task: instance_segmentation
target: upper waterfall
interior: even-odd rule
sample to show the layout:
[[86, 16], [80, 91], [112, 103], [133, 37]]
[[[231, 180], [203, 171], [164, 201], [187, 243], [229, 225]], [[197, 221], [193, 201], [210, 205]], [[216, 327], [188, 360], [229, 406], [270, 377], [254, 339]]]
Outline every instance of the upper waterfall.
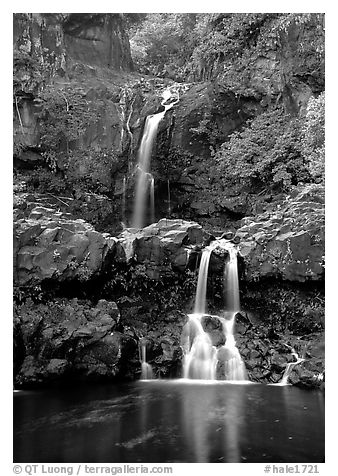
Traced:
[[147, 116], [145, 124], [142, 138], [138, 154], [137, 175], [135, 198], [133, 210], [132, 227], [137, 228], [142, 228], [145, 224], [145, 215], [148, 197], [150, 197], [152, 212], [152, 220], [154, 213], [154, 180], [150, 172], [150, 164], [153, 146], [155, 141], [160, 121], [162, 120], [168, 110], [179, 101], [177, 100], [168, 104], [165, 103], [171, 98], [171, 93], [169, 90], [165, 90], [162, 95], [163, 100], [162, 100], [161, 104], [165, 109], [161, 112]]

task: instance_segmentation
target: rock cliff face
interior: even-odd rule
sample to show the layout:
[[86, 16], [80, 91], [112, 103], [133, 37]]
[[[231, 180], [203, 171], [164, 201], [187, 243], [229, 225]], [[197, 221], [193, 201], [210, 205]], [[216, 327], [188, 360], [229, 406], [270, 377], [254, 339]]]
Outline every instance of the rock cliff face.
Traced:
[[242, 220], [242, 226], [236, 231], [236, 236], [240, 241], [239, 249], [245, 263], [246, 280], [258, 279], [271, 276], [291, 281], [322, 280], [324, 271], [324, 228], [325, 224], [324, 207], [324, 191], [322, 186], [312, 185], [305, 188], [293, 197], [289, 197], [281, 204], [277, 210], [246, 218]]
[[14, 233], [14, 274], [16, 283], [20, 286], [37, 284], [47, 279], [56, 279], [60, 281], [72, 279], [86, 280], [99, 272], [102, 268], [104, 260], [109, 248], [109, 241], [82, 219], [72, 219], [70, 213], [64, 213], [42, 205], [37, 201], [28, 201], [26, 196], [22, 196], [15, 201], [18, 208], [14, 209], [15, 220]]
[[187, 91], [183, 94], [181, 100], [176, 106], [173, 112], [174, 118], [170, 146], [173, 148], [179, 148], [189, 153], [204, 157], [210, 157], [210, 147], [214, 147], [223, 142], [232, 132], [241, 127], [247, 119], [254, 116], [259, 111], [260, 107], [253, 98], [243, 98], [226, 89], [219, 81], [191, 85]]
[[[77, 119], [86, 123], [81, 134], [67, 145], [68, 149], [84, 149], [89, 147], [104, 148], [112, 148], [117, 152], [122, 152], [125, 146], [123, 132], [127, 118], [122, 116], [127, 113], [128, 106], [123, 92], [126, 81], [121, 77], [133, 69], [128, 37], [124, 25], [123, 15], [119, 14], [14, 14], [14, 54], [15, 78], [14, 131], [18, 142], [27, 147], [34, 148], [37, 153], [44, 152], [43, 140], [41, 140], [41, 99], [38, 95], [52, 87], [54, 96], [63, 98], [63, 105], [66, 110], [76, 107], [69, 98], [69, 91], [77, 91], [87, 105], [83, 111], [76, 111]], [[85, 120], [82, 116], [92, 110], [93, 120]], [[34, 167], [34, 163], [26, 160], [26, 164]], [[60, 152], [64, 149], [61, 143]], [[21, 159], [19, 152], [16, 156]]]
[[15, 365], [20, 369], [16, 378], [16, 384], [30, 387], [57, 381], [76, 379], [96, 380], [100, 378], [113, 378], [117, 376], [126, 361], [135, 350], [136, 346], [135, 340], [116, 331], [120, 318], [120, 313], [115, 303], [101, 300], [93, 307], [74, 298], [72, 301], [60, 300], [43, 305], [37, 305], [28, 300], [25, 304], [17, 307], [15, 311], [14, 321], [15, 337], [15, 350], [14, 355]]
[[133, 67], [130, 52], [129, 41], [124, 28], [122, 15], [118, 14], [37, 14], [17, 14], [13, 15], [14, 23], [14, 31], [13, 40], [16, 48], [34, 55], [55, 73], [61, 74], [62, 69], [65, 74], [72, 62], [79, 62], [94, 66], [108, 67], [117, 70], [131, 71]]

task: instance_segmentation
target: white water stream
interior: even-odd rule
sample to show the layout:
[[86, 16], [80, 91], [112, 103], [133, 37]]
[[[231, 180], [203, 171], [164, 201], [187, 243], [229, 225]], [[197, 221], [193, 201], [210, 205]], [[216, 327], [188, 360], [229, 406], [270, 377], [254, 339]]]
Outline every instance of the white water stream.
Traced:
[[[233, 381], [243, 381], [247, 379], [246, 368], [235, 343], [234, 332], [235, 315], [240, 309], [237, 258], [237, 252], [233, 244], [225, 240], [216, 240], [203, 250], [200, 264], [194, 309], [195, 313], [188, 315], [188, 321], [182, 330], [182, 345], [184, 354], [183, 367], [183, 378], [190, 379], [215, 380], [216, 378]], [[225, 317], [211, 316], [220, 320], [225, 344], [217, 347], [213, 345], [210, 337], [203, 327], [203, 319], [206, 314], [206, 302], [208, 271], [211, 254], [216, 247], [221, 247], [229, 252], [229, 258], [225, 265], [224, 276], [226, 307]]]
[[147, 363], [146, 356], [146, 342], [145, 342], [141, 340], [139, 346], [140, 357], [141, 367], [141, 378], [142, 380], [146, 380], [153, 379], [153, 371], [151, 365]]
[[137, 228], [141, 228], [145, 226], [147, 204], [149, 195], [150, 196], [151, 218], [153, 221], [155, 215], [154, 211], [155, 207], [154, 194], [154, 180], [150, 172], [150, 165], [153, 147], [157, 133], [159, 124], [168, 110], [172, 108], [176, 101], [169, 104], [165, 104], [171, 96], [170, 91], [164, 91], [162, 96], [163, 100], [161, 104], [164, 108], [163, 112], [147, 116], [138, 156], [136, 189], [132, 222], [132, 227]]

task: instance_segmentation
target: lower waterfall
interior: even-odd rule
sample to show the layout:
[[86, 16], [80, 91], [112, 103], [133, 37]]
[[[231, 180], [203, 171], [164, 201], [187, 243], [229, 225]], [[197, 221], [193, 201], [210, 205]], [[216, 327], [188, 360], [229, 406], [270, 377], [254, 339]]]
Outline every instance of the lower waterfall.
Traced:
[[[240, 309], [237, 258], [237, 251], [234, 245], [227, 240], [221, 239], [213, 242], [203, 250], [200, 264], [194, 309], [194, 313], [188, 315], [188, 320], [182, 331], [181, 342], [184, 356], [183, 361], [183, 375], [184, 379], [221, 380], [240, 381], [248, 379], [244, 363], [236, 346], [234, 335], [235, 316]], [[210, 336], [203, 326], [205, 318], [209, 316], [206, 312], [206, 303], [207, 283], [209, 263], [212, 252], [217, 246], [227, 251], [229, 257], [225, 265], [224, 274], [226, 309], [223, 317], [217, 316], [210, 316], [214, 319], [218, 319], [221, 324], [224, 344], [215, 346]]]
[[139, 343], [139, 349], [141, 368], [141, 380], [146, 380], [153, 379], [153, 371], [151, 365], [147, 363], [146, 356], [146, 343], [145, 341], [141, 339]]

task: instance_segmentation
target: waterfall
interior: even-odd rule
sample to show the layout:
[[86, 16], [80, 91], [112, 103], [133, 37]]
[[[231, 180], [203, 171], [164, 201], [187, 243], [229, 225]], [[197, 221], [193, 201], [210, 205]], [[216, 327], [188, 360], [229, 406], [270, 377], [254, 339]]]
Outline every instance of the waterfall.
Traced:
[[226, 310], [234, 313], [240, 311], [239, 285], [238, 275], [237, 252], [234, 246], [228, 246], [229, 257], [229, 261], [225, 264], [224, 273], [224, 286], [225, 296]]
[[[194, 310], [194, 314], [188, 315], [188, 321], [183, 328], [181, 340], [184, 355], [183, 364], [183, 378], [208, 380], [218, 378], [223, 380], [242, 381], [247, 379], [246, 368], [235, 343], [234, 332], [235, 316], [240, 308], [238, 275], [237, 258], [237, 251], [233, 244], [226, 240], [222, 239], [213, 242], [203, 250], [199, 270]], [[224, 274], [225, 297], [226, 303], [225, 317], [212, 316], [220, 321], [223, 338], [224, 345], [214, 346], [210, 336], [203, 328], [203, 321], [206, 310], [206, 294], [209, 263], [212, 251], [219, 246], [228, 252], [229, 258], [225, 265]]]
[[151, 223], [154, 223], [155, 221], [155, 201], [154, 182], [154, 177], [151, 177], [150, 184], [150, 201], [151, 219]]
[[132, 224], [133, 228], [142, 228], [145, 223], [145, 214], [147, 195], [148, 185], [150, 176], [149, 172], [152, 147], [156, 136], [159, 123], [162, 119], [164, 117], [165, 111], [154, 115], [147, 116], [139, 152], [139, 156], [137, 170], [137, 175], [136, 191]]
[[206, 297], [207, 283], [209, 263], [212, 250], [212, 247], [209, 246], [204, 249], [202, 255], [199, 270], [197, 286], [195, 301], [194, 310], [194, 314], [205, 314], [206, 310]]
[[226, 340], [225, 344], [218, 349], [217, 354], [217, 358], [219, 362], [219, 369], [222, 376], [227, 380], [247, 380], [247, 375], [244, 363], [236, 346], [234, 335], [235, 315], [240, 309], [239, 284], [238, 273], [237, 250], [230, 242], [226, 245], [229, 255], [229, 260], [225, 263], [224, 272], [225, 301], [226, 317], [219, 318], [222, 322], [223, 332]]
[[146, 358], [146, 341], [142, 340], [141, 340], [139, 344], [139, 349], [141, 368], [141, 378], [142, 380], [146, 380], [153, 379], [153, 373], [151, 365], [147, 363]]
[[165, 91], [162, 96], [163, 98], [161, 105], [164, 106], [164, 111], [159, 113], [147, 116], [138, 156], [136, 189], [132, 225], [135, 228], [142, 228], [145, 224], [147, 195], [150, 175], [150, 163], [153, 145], [156, 138], [158, 127], [160, 122], [166, 113], [178, 101], [168, 104], [164, 103], [171, 97], [171, 93], [169, 91]]
[[201, 322], [202, 315], [194, 314], [190, 314], [188, 322], [185, 327], [184, 331], [185, 335], [183, 338], [184, 356], [183, 367], [183, 377], [187, 379], [193, 379], [214, 380], [216, 377], [216, 366], [217, 362], [216, 357], [216, 348], [212, 344], [210, 337], [203, 329]]
[[235, 320], [235, 315], [234, 313], [230, 319], [223, 318], [219, 318], [222, 323], [223, 331], [226, 341], [224, 345], [218, 348], [216, 357], [218, 361], [219, 373], [224, 380], [241, 380], [239, 381], [247, 380], [247, 374], [245, 366], [236, 344], [233, 332]]
[[292, 350], [292, 356], [297, 360], [294, 362], [288, 363], [285, 369], [283, 376], [281, 380], [277, 385], [282, 385], [280, 386], [289, 385], [288, 381], [290, 374], [295, 366], [301, 363], [306, 360], [303, 358], [299, 358], [298, 354], [296, 353], [294, 349], [290, 349]]

